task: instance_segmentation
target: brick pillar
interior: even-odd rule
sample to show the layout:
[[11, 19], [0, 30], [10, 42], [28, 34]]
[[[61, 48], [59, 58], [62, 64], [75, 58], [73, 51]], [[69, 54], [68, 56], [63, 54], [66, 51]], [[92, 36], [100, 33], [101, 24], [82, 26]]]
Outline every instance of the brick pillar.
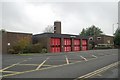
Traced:
[[49, 49], [51, 49], [51, 45], [50, 40], [52, 38], [47, 38], [47, 50], [50, 54], [51, 50]]
[[64, 52], [64, 38], [61, 38], [61, 52]]
[[74, 51], [74, 38], [72, 38], [71, 42], [72, 40], [71, 44], [72, 42], [71, 46], [71, 50]]
[[82, 51], [82, 39], [80, 39], [80, 51]]

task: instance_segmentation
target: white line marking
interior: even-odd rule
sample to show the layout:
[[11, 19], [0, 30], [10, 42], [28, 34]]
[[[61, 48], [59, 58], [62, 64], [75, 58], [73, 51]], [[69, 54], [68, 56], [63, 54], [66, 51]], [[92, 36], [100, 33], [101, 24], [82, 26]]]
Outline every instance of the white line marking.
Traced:
[[67, 56], [65, 56], [67, 64], [69, 64], [69, 60], [68, 60]]
[[97, 56], [93, 55], [92, 56], [96, 58], [97, 58]]
[[49, 57], [41, 63], [36, 69], [37, 71], [49, 58]]
[[88, 61], [85, 57], [81, 56], [80, 57], [86, 61]]

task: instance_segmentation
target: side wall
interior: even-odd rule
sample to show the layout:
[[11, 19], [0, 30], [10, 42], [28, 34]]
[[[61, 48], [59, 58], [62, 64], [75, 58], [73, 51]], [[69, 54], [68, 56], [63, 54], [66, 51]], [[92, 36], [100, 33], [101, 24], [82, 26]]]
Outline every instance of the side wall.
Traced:
[[28, 38], [25, 40], [29, 40], [27, 41], [31, 43], [29, 44], [32, 44], [32, 34], [22, 33], [6, 32], [3, 32], [2, 35], [2, 52], [3, 54], [8, 53], [8, 49], [16, 44], [16, 42], [17, 42], [22, 39], [24, 38]]

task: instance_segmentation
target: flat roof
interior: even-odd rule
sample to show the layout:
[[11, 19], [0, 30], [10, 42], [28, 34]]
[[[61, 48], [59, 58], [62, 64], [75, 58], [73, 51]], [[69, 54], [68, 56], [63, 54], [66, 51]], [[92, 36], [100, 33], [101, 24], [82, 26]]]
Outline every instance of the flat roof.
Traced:
[[51, 37], [64, 38], [75, 38], [88, 39], [88, 37], [77, 35], [68, 34], [64, 34], [52, 33], [44, 33], [40, 34], [32, 35], [35, 37]]
[[[110, 37], [114, 37], [114, 36], [103, 34], [99, 35], [96, 36], [95, 34], [95, 37], [105, 36]], [[94, 36], [90, 36], [88, 37], [92, 37]]]
[[7, 33], [17, 34], [21, 34], [32, 35], [32, 33], [26, 33], [20, 32], [16, 32], [4, 31]]

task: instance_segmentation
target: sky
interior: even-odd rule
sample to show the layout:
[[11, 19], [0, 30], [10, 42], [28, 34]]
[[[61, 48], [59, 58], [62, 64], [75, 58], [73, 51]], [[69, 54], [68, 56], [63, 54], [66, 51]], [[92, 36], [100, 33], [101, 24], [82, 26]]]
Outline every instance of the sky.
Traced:
[[118, 3], [116, 2], [1, 2], [0, 5], [0, 26], [2, 26], [2, 28], [8, 31], [18, 32], [31, 33], [36, 34], [43, 33], [44, 29], [49, 25], [54, 25], [54, 21], [58, 20], [61, 21], [62, 27], [62, 34], [73, 34], [78, 35], [81, 31], [83, 28], [87, 28], [93, 25], [100, 28], [105, 34], [112, 35], [113, 33], [113, 23], [114, 25], [114, 32], [118, 25], [116, 24], [118, 21]]

